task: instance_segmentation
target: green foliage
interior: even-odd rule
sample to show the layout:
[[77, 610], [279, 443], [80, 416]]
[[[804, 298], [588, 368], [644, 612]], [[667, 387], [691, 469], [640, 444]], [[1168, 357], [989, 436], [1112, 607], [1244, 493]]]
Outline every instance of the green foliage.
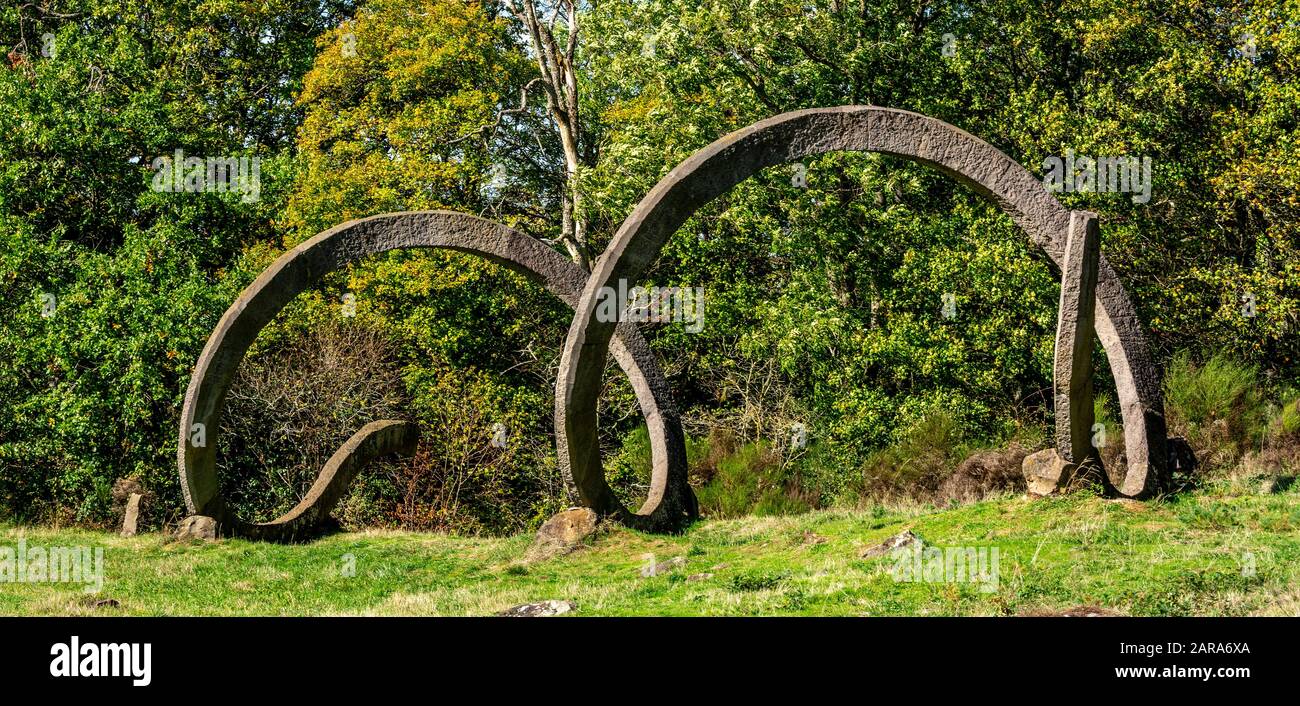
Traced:
[[[176, 418], [192, 364], [225, 307], [282, 250], [350, 218], [403, 209], [449, 208], [489, 216], [542, 239], [558, 234], [565, 166], [521, 28], [494, 3], [447, 1], [73, 0], [0, 9], [0, 401], [0, 517], [107, 523], [112, 480], [135, 475], [156, 494], [164, 522], [182, 512], [174, 467]], [[1300, 354], [1299, 80], [1296, 2], [1126, 4], [1088, 0], [1042, 3], [872, 2], [869, 9], [830, 0], [613, 1], [582, 6], [578, 77], [583, 141], [578, 180], [591, 249], [598, 253], [633, 207], [677, 162], [730, 131], [790, 109], [847, 104], [885, 105], [934, 115], [991, 142], [1034, 172], [1063, 153], [1152, 157], [1152, 199], [1109, 193], [1061, 194], [1065, 206], [1100, 212], [1105, 252], [1132, 296], [1159, 361], [1170, 361], [1169, 418], [1217, 468], [1258, 445], [1282, 460], [1300, 425], [1293, 391]], [[997, 205], [930, 168], [881, 155], [830, 154], [806, 161], [806, 187], [792, 183], [793, 166], [769, 168], [703, 208], [668, 242], [647, 283], [705, 288], [705, 328], [646, 327], [692, 436], [687, 454], [703, 500], [715, 515], [794, 512], [856, 495], [928, 493], [969, 446], [995, 444], [1048, 429], [1057, 273]], [[293, 352], [336, 318], [343, 293], [356, 295], [358, 322], [384, 340], [383, 368], [400, 377], [391, 411], [419, 423], [424, 441], [415, 461], [367, 470], [339, 511], [347, 522], [499, 533], [532, 525], [568, 501], [553, 456], [551, 383], [568, 311], [540, 288], [493, 264], [457, 254], [401, 252], [364, 262], [304, 294], [256, 342], [248, 364], [299, 370]], [[365, 415], [313, 432], [312, 453], [290, 453], [289, 438], [253, 433], [293, 415], [263, 400], [224, 458], [236, 504], [259, 517], [289, 504], [323, 452]], [[246, 204], [236, 194], [151, 192], [151, 160], [175, 151], [261, 158], [261, 201]], [[612, 370], [599, 425], [614, 491], [634, 506], [649, 482], [649, 446], [630, 387]], [[1117, 459], [1122, 421], [1101, 396], [1097, 411]], [[794, 422], [806, 425], [807, 449], [785, 443]], [[496, 423], [511, 430], [504, 449], [486, 444]], [[1113, 398], [1102, 356], [1098, 389]], [[41, 315], [47, 293], [57, 302], [53, 317]], [[1266, 422], [1264, 399], [1284, 402]], [[46, 32], [57, 51], [40, 54]]]
[[1185, 433], [1203, 461], [1210, 460], [1214, 465], [1233, 461], [1261, 437], [1264, 427], [1265, 404], [1261, 394], [1257, 368], [1217, 354], [1200, 364], [1194, 363], [1190, 355], [1184, 352], [1176, 355], [1169, 368], [1165, 384], [1166, 410], [1174, 429]]
[[489, 169], [496, 162], [507, 168], [512, 163], [493, 151], [478, 129], [493, 125], [500, 104], [514, 99], [535, 70], [513, 43], [504, 20], [491, 18], [480, 4], [454, 0], [374, 0], [355, 17], [319, 37], [316, 57], [295, 100], [305, 114], [296, 133], [300, 172], [282, 224], [294, 233], [291, 243], [353, 218], [394, 211], [446, 208], [477, 211], [493, 208], [493, 200], [507, 211], [498, 215], [504, 221], [528, 207], [525, 189], [531, 185], [509, 169], [503, 170], [500, 183], [494, 183]]
[[897, 441], [871, 454], [861, 468], [858, 488], [861, 496], [868, 499], [881, 500], [908, 496], [922, 498], [932, 495], [966, 453], [961, 432], [953, 416], [943, 411], [936, 411], [922, 419], [899, 437]]
[[[595, 220], [614, 223], [678, 160], [727, 132], [784, 110], [851, 103], [885, 105], [935, 115], [990, 141], [1036, 172], [1045, 157], [1064, 153], [1151, 156], [1154, 197], [1143, 205], [1124, 193], [1062, 194], [1065, 205], [1101, 212], [1106, 253], [1134, 298], [1162, 359], [1179, 349], [1229, 352], [1272, 375], [1293, 376], [1297, 359], [1296, 313], [1300, 308], [1300, 254], [1294, 246], [1296, 187], [1296, 26], [1281, 12], [1252, 3], [1233, 4], [1211, 19], [1197, 3], [1179, 2], [1162, 9], [1080, 1], [1043, 8], [1023, 2], [930, 5], [919, 16], [908, 3], [876, 2], [868, 14], [841, 3], [727, 0], [709, 3], [602, 3], [591, 19], [594, 109], [601, 111], [608, 141], [601, 164], [584, 178]], [[650, 276], [658, 281], [704, 283], [709, 289], [709, 324], [699, 336], [665, 330], [658, 349], [693, 373], [679, 384], [678, 398], [707, 409], [724, 397], [733, 370], [747, 370], [754, 360], [775, 357], [789, 393], [808, 409], [842, 467], [856, 467], [941, 398], [973, 438], [1001, 441], [1029, 422], [1044, 427], [1043, 401], [1050, 397], [1051, 343], [1058, 286], [1032, 245], [995, 207], [925, 167], [877, 156], [830, 155], [807, 161], [807, 189], [791, 187], [791, 167], [769, 169], [704, 209], [675, 235]], [[1257, 38], [1257, 55], [1247, 57], [1237, 46], [1244, 32]], [[954, 295], [955, 317], [939, 316], [943, 295]], [[952, 57], [941, 52], [945, 33], [958, 38]]]
[[[413, 462], [368, 470], [376, 495], [349, 501], [382, 509], [388, 525], [476, 533], [513, 531], [536, 524], [567, 503], [552, 449], [550, 370], [567, 321], [564, 306], [534, 283], [480, 258], [444, 252], [400, 252], [362, 262], [319, 288], [311, 305], [316, 314], [331, 311], [345, 291], [356, 296], [357, 316], [390, 337], [409, 403], [407, 415], [420, 425], [422, 443]], [[477, 131], [492, 125], [502, 103], [513, 100], [534, 70], [510, 37], [508, 25], [476, 3], [430, 0], [415, 3], [382, 0], [368, 4], [355, 20], [324, 35], [298, 101], [306, 113], [298, 133], [298, 167], [284, 222], [289, 245], [348, 219], [391, 211], [447, 208], [492, 215], [520, 228], [535, 223], [522, 215], [546, 189], [535, 189], [527, 171], [508, 168], [523, 157], [502, 147], [513, 137], [510, 123], [496, 133]], [[504, 448], [491, 445], [498, 424], [506, 435]]]
[[611, 487], [625, 505], [635, 510], [647, 494], [652, 474], [653, 462], [649, 432], [647, 426], [642, 425], [636, 427], [623, 438], [617, 452], [607, 459], [605, 466], [607, 479]]
[[[287, 0], [253, 3], [202, 0], [86, 0], [65, 3], [8, 5], [0, 15], [0, 119], [0, 310], [0, 508], [0, 515], [28, 521], [53, 520], [100, 523], [110, 518], [109, 487], [117, 477], [139, 477], [158, 499], [156, 519], [176, 519], [181, 503], [175, 460], [177, 414], [192, 364], [220, 315], [236, 293], [267, 262], [264, 241], [282, 196], [283, 151], [296, 118], [291, 100], [309, 63], [314, 36], [351, 9], [351, 2], [298, 3]], [[251, 156], [263, 158], [261, 201], [245, 204], [237, 193], [157, 193], [150, 190], [152, 160], [178, 149], [195, 156]], [[53, 36], [52, 51], [43, 54], [45, 33]]]
[[1300, 433], [1300, 398], [1291, 398], [1282, 407], [1279, 413], [1277, 421], [1278, 429], [1281, 435], [1286, 436], [1295, 436]]
[[769, 442], [762, 441], [736, 445], [714, 438], [710, 457], [694, 470], [701, 483], [696, 490], [702, 516], [723, 518], [756, 515], [760, 516], [798, 514], [813, 509], [817, 500], [816, 494], [806, 491], [800, 479], [800, 469]]

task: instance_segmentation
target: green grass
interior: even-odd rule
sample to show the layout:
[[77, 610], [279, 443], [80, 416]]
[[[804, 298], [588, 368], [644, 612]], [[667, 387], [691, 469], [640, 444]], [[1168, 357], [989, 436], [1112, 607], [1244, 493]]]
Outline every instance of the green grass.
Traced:
[[[104, 548], [104, 589], [91, 596], [74, 584], [0, 583], [0, 614], [19, 615], [487, 615], [521, 603], [550, 599], [574, 600], [577, 615], [1009, 615], [1047, 612], [1091, 604], [1129, 615], [1298, 615], [1300, 604], [1300, 483], [1274, 494], [1248, 483], [1221, 486], [1156, 502], [1108, 501], [1083, 494], [1057, 499], [1005, 498], [947, 510], [929, 508], [820, 511], [797, 516], [702, 521], [680, 536], [654, 536], [623, 529], [608, 530], [571, 555], [528, 565], [519, 562], [532, 538], [470, 538], [400, 532], [341, 533], [303, 545], [276, 545], [233, 540], [184, 544], [156, 534], [127, 539], [92, 531], [5, 527], [0, 530], [0, 545], [89, 546]], [[893, 581], [891, 558], [859, 559], [860, 552], [907, 528], [932, 546], [998, 547], [1000, 558], [998, 591], [986, 594], [972, 583], [902, 583]], [[651, 553], [658, 562], [685, 556], [686, 568], [644, 579], [640, 572]], [[355, 556], [355, 576], [344, 576], [345, 555]], [[1254, 555], [1255, 574], [1241, 570], [1246, 553]], [[118, 601], [115, 607], [93, 605], [106, 599]]]

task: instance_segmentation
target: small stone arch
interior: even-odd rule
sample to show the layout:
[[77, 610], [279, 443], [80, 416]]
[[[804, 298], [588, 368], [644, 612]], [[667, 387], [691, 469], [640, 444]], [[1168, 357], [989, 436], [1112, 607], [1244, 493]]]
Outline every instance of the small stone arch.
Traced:
[[[657, 257], [670, 236], [700, 207], [764, 168], [831, 151], [867, 151], [905, 158], [936, 168], [998, 204], [1060, 268], [1063, 262], [1072, 216], [1033, 174], [989, 143], [937, 119], [902, 110], [864, 106], [846, 106], [784, 113], [730, 134], [694, 154], [664, 177], [630, 214], [594, 266], [575, 311], [562, 356], [556, 390], [557, 447], [584, 504], [602, 514], [626, 517], [629, 513], [613, 495], [602, 473], [594, 423], [603, 365], [614, 324], [598, 320], [596, 312], [602, 290], [636, 283]], [[1166, 475], [1166, 429], [1159, 372], [1150, 357], [1147, 343], [1130, 298], [1109, 263], [1100, 255], [1096, 272], [1095, 330], [1106, 351], [1114, 374], [1124, 425], [1128, 469], [1117, 491], [1128, 497], [1146, 497], [1158, 491]], [[670, 459], [671, 464], [685, 463], [684, 459]]]

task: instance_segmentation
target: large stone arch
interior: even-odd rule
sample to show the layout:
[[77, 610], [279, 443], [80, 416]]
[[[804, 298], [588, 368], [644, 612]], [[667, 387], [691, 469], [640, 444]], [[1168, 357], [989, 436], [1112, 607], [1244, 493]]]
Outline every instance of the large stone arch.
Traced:
[[[874, 107], [848, 106], [785, 113], [732, 133], [694, 154], [664, 177], [626, 219], [595, 266], [576, 307], [560, 365], [556, 394], [559, 455], [566, 461], [583, 502], [604, 515], [628, 515], [608, 487], [601, 468], [594, 424], [603, 363], [614, 326], [595, 317], [602, 291], [621, 282], [636, 284], [659, 254], [669, 237], [700, 207], [761, 169], [832, 151], [869, 151], [905, 158], [936, 168], [997, 203], [1060, 268], [1072, 216], [1035, 176], [992, 145], [944, 122], [908, 111]], [[1158, 490], [1166, 470], [1166, 433], [1160, 379], [1132, 304], [1121, 282], [1103, 256], [1098, 263], [1095, 330], [1107, 353], [1116, 381], [1123, 419], [1128, 467], [1118, 492], [1130, 497], [1146, 497]]]
[[[412, 446], [415, 429], [402, 422], [384, 421], [372, 423], [352, 437], [327, 464], [302, 504], [270, 523], [247, 523], [228, 510], [220, 494], [215, 468], [215, 458], [225, 398], [240, 362], [260, 331], [297, 295], [326, 275], [364, 257], [394, 249], [425, 248], [445, 249], [482, 256], [540, 283], [571, 307], [576, 303], [588, 273], [541, 242], [502, 225], [470, 215], [444, 211], [424, 211], [381, 215], [350, 221], [323, 232], [281, 256], [244, 290], [224, 314], [198, 359], [186, 395], [179, 428], [178, 465], [185, 501], [191, 514], [215, 517], [223, 533], [266, 539], [289, 539], [310, 533], [341, 496], [355, 471], [371, 458]], [[684, 439], [670, 393], [648, 345], [632, 323], [619, 325], [610, 352], [629, 378], [650, 431], [653, 465], [650, 494], [634, 520], [650, 528], [675, 528], [696, 515], [696, 504], [686, 478]], [[202, 424], [202, 434], [195, 434], [195, 424]]]

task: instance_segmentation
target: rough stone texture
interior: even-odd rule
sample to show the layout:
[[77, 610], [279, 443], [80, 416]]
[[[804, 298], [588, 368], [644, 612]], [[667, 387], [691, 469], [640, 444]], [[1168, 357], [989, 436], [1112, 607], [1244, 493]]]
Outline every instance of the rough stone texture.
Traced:
[[216, 519], [211, 517], [198, 515], [191, 515], [181, 522], [175, 535], [177, 539], [185, 540], [189, 539], [206, 540], [215, 540], [218, 533], [218, 523]]
[[528, 561], [540, 561], [569, 553], [597, 531], [599, 519], [595, 512], [588, 508], [572, 508], [555, 515], [539, 528], [534, 542], [524, 558]]
[[[404, 248], [437, 248], [478, 255], [535, 280], [572, 307], [576, 303], [587, 276], [583, 270], [541, 242], [492, 221], [460, 213], [429, 211], [382, 215], [351, 221], [319, 234], [284, 254], [245, 289], [224, 315], [200, 355], [186, 395], [179, 426], [178, 463], [186, 504], [191, 513], [215, 517], [224, 533], [252, 535], [270, 539], [299, 535], [327, 514], [319, 511], [329, 499], [346, 489], [352, 467], [346, 458], [340, 460], [333, 483], [327, 478], [329, 463], [313, 488], [322, 491], [314, 496], [319, 505], [295, 508], [297, 518], [288, 529], [245, 523], [229, 514], [219, 493], [214, 465], [225, 398], [239, 363], [260, 331], [296, 296], [322, 277], [368, 255]], [[609, 349], [630, 380], [650, 432], [653, 467], [649, 497], [634, 518], [637, 524], [652, 529], [675, 529], [699, 514], [687, 477], [685, 443], [677, 413], [651, 350], [632, 322], [620, 325]], [[191, 430], [196, 423], [204, 425], [205, 445], [191, 444]], [[390, 432], [383, 432], [372, 442], [382, 447]], [[352, 437], [361, 447], [371, 441]]]
[[1049, 448], [1025, 456], [1022, 468], [1027, 487], [1027, 492], [1032, 495], [1044, 496], [1066, 490], [1071, 482], [1073, 465], [1061, 458], [1056, 449]]
[[[605, 482], [594, 423], [604, 361], [615, 326], [595, 316], [603, 288], [634, 285], [654, 261], [671, 235], [699, 208], [761, 169], [834, 150], [872, 151], [913, 160], [939, 169], [998, 204], [1060, 268], [1063, 263], [1072, 216], [1035, 176], [991, 145], [944, 122], [911, 112], [876, 107], [848, 106], [787, 112], [726, 136], [688, 158], [659, 182], [626, 219], [595, 266], [583, 290], [563, 349], [556, 389], [557, 454], [584, 504], [602, 514], [631, 519]], [[1119, 492], [1131, 497], [1149, 497], [1166, 481], [1165, 423], [1159, 371], [1152, 361], [1132, 303], [1104, 256], [1098, 257], [1095, 326], [1114, 373], [1124, 423], [1128, 468]]]
[[576, 604], [570, 601], [549, 600], [515, 606], [500, 612], [496, 615], [503, 617], [547, 617], [565, 614], [576, 610]]
[[144, 496], [139, 493], [132, 493], [127, 500], [126, 505], [121, 536], [126, 537], [132, 537], [137, 534], [141, 502]]
[[882, 543], [873, 547], [867, 549], [860, 554], [860, 558], [869, 559], [881, 557], [889, 554], [896, 550], [908, 547], [915, 543], [920, 543], [921, 541], [919, 537], [909, 530], [906, 530], [889, 538]]
[[285, 514], [267, 523], [247, 523], [232, 517], [224, 529], [228, 534], [253, 539], [277, 541], [293, 541], [311, 536], [317, 532], [337, 504], [342, 498], [358, 472], [373, 460], [394, 454], [406, 456], [413, 454], [418, 440], [418, 428], [413, 424], [401, 421], [381, 420], [366, 425], [339, 448], [326, 463], [313, 485], [299, 503]]
[[1091, 442], [1094, 413], [1092, 366], [1095, 292], [1100, 251], [1100, 237], [1096, 213], [1072, 212], [1063, 263], [1054, 360], [1054, 384], [1056, 431], [1056, 449], [1065, 461], [1076, 464], [1098, 460], [1099, 456]]

